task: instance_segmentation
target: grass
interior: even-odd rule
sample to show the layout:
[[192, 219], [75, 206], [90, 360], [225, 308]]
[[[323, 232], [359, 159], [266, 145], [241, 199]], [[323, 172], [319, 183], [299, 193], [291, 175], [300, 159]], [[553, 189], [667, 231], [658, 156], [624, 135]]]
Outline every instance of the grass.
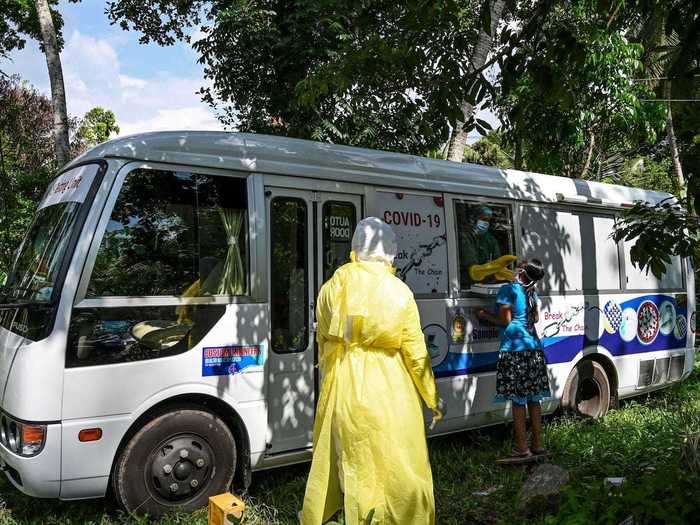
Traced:
[[[635, 523], [684, 523], [684, 516], [700, 512], [700, 488], [693, 494], [686, 494], [700, 486], [700, 477], [689, 470], [682, 458], [682, 444], [686, 434], [700, 432], [700, 364], [689, 379], [669, 389], [622, 403], [621, 407], [596, 421], [561, 416], [548, 419], [545, 429], [545, 443], [555, 454], [555, 463], [569, 470], [572, 480], [562, 498], [562, 506], [559, 515], [527, 518], [517, 508], [517, 494], [527, 474], [526, 468], [497, 468], [493, 458], [510, 450], [510, 427], [502, 426], [452, 435], [429, 440], [429, 446], [435, 489], [437, 523], [447, 525], [513, 523], [618, 523], [630, 513], [635, 515]], [[84, 524], [203, 525], [207, 523], [206, 509], [189, 514], [176, 514], [157, 522], [125, 516], [108, 500], [69, 503], [29, 498], [16, 491], [3, 477], [0, 481], [0, 525], [48, 524], [63, 525]], [[252, 525], [293, 524], [302, 500], [309, 465], [298, 465], [255, 474], [247, 498], [246, 523]], [[627, 477], [622, 492], [613, 492], [603, 484], [604, 477]]]

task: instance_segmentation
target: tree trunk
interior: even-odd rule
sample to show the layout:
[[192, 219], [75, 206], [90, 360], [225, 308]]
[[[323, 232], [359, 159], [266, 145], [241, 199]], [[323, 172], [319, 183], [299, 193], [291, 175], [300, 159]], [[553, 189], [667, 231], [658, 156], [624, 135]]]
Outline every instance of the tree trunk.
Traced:
[[[491, 17], [490, 31], [488, 33], [483, 30], [481, 30], [468, 67], [468, 74], [473, 73], [483, 67], [486, 62], [496, 30], [500, 21], [506, 0], [490, 0], [489, 5]], [[452, 161], [461, 162], [463, 158], [464, 149], [467, 138], [467, 133], [463, 129], [465, 123], [469, 121], [474, 112], [474, 106], [467, 101], [463, 101], [461, 106], [463, 119], [454, 123], [451, 137], [448, 149], [448, 155], [447, 159]]]
[[516, 139], [514, 157], [514, 168], [519, 170], [522, 169], [522, 141], [518, 136]]
[[67, 111], [63, 76], [55, 28], [47, 0], [35, 0], [36, 7], [48, 69], [51, 88], [54, 119], [54, 136], [57, 165], [59, 169], [69, 161], [69, 139]]
[[670, 152], [672, 160], [674, 173], [676, 177], [679, 191], [679, 197], [683, 200], [686, 196], [687, 190], [681, 163], [673, 124], [671, 98], [671, 80], [666, 80], [664, 87], [664, 95], [667, 102], [667, 116], [666, 129]]
[[592, 130], [589, 134], [590, 138], [589, 143], [587, 150], [585, 162], [580, 175], [580, 178], [585, 178], [590, 168], [591, 163], [595, 144], [595, 136]]

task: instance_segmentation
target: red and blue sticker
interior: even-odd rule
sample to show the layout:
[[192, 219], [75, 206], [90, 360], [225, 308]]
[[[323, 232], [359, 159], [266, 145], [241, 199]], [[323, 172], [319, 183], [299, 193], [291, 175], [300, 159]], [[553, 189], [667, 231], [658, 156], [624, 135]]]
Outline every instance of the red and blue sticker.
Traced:
[[261, 345], [239, 345], [235, 346], [205, 347], [202, 356], [202, 376], [210, 376], [233, 375], [240, 372], [248, 367], [262, 365], [264, 361], [264, 352]]

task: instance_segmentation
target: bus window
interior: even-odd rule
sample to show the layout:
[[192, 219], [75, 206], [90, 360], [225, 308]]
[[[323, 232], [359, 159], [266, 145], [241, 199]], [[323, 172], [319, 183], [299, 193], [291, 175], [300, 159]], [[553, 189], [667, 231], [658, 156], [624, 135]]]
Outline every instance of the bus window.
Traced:
[[540, 285], [540, 291], [546, 293], [572, 291], [579, 291], [583, 289], [582, 266], [582, 246], [579, 216], [569, 212], [534, 206], [522, 206], [521, 220], [523, 235], [522, 242], [523, 258], [538, 258], [544, 263], [545, 271], [545, 276]]
[[585, 255], [582, 259], [582, 290], [620, 290], [620, 262], [617, 242], [611, 237], [614, 232], [615, 220], [612, 216], [599, 216], [588, 213], [579, 213], [579, 229], [581, 241], [581, 252]]
[[351, 240], [357, 222], [356, 218], [355, 205], [350, 202], [326, 201], [323, 206], [323, 268], [324, 282], [331, 278], [335, 270], [344, 263], [349, 262], [349, 256], [351, 249]]
[[199, 343], [224, 314], [225, 305], [198, 304], [185, 306], [139, 306], [83, 308], [74, 309], [68, 336], [68, 350], [66, 354], [66, 367], [83, 367], [144, 360], [150, 360], [174, 355], [188, 351]]
[[[480, 265], [486, 263], [506, 254], [514, 254], [513, 231], [512, 215], [510, 206], [486, 203], [464, 202], [455, 202], [455, 211], [459, 257], [460, 281], [461, 289], [467, 292], [474, 283], [469, 274], [469, 268], [473, 265]], [[499, 281], [493, 276], [488, 276], [481, 281], [485, 284], [494, 284]]]
[[270, 224], [271, 238], [271, 317], [272, 349], [278, 353], [303, 352], [308, 344], [308, 334], [307, 317], [309, 309], [308, 299], [307, 258], [308, 225], [306, 204], [302, 199], [287, 197], [281, 197], [272, 199]]
[[87, 292], [88, 297], [119, 296], [158, 296], [171, 295], [189, 297], [220, 295], [246, 295], [248, 286], [247, 267], [247, 221], [246, 184], [244, 179], [196, 174], [189, 172], [137, 169], [128, 174], [113, 210], [98, 252]]
[[630, 250], [636, 241], [631, 241], [624, 241], [625, 263], [625, 269], [627, 281], [627, 289], [634, 290], [654, 290], [658, 289], [671, 290], [677, 290], [682, 289], [683, 285], [682, 266], [680, 256], [671, 256], [671, 263], [666, 265], [666, 270], [661, 279], [657, 279], [649, 269], [642, 270], [631, 262]]

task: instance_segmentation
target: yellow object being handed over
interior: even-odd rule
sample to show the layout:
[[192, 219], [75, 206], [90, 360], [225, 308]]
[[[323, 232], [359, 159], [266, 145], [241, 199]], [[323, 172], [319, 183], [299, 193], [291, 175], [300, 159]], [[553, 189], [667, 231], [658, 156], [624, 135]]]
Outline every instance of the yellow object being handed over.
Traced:
[[472, 280], [476, 282], [481, 282], [486, 278], [493, 275], [497, 281], [508, 281], [512, 280], [514, 276], [512, 271], [507, 266], [517, 260], [517, 257], [513, 255], [504, 255], [496, 259], [480, 265], [473, 265], [469, 267], [469, 274]]

